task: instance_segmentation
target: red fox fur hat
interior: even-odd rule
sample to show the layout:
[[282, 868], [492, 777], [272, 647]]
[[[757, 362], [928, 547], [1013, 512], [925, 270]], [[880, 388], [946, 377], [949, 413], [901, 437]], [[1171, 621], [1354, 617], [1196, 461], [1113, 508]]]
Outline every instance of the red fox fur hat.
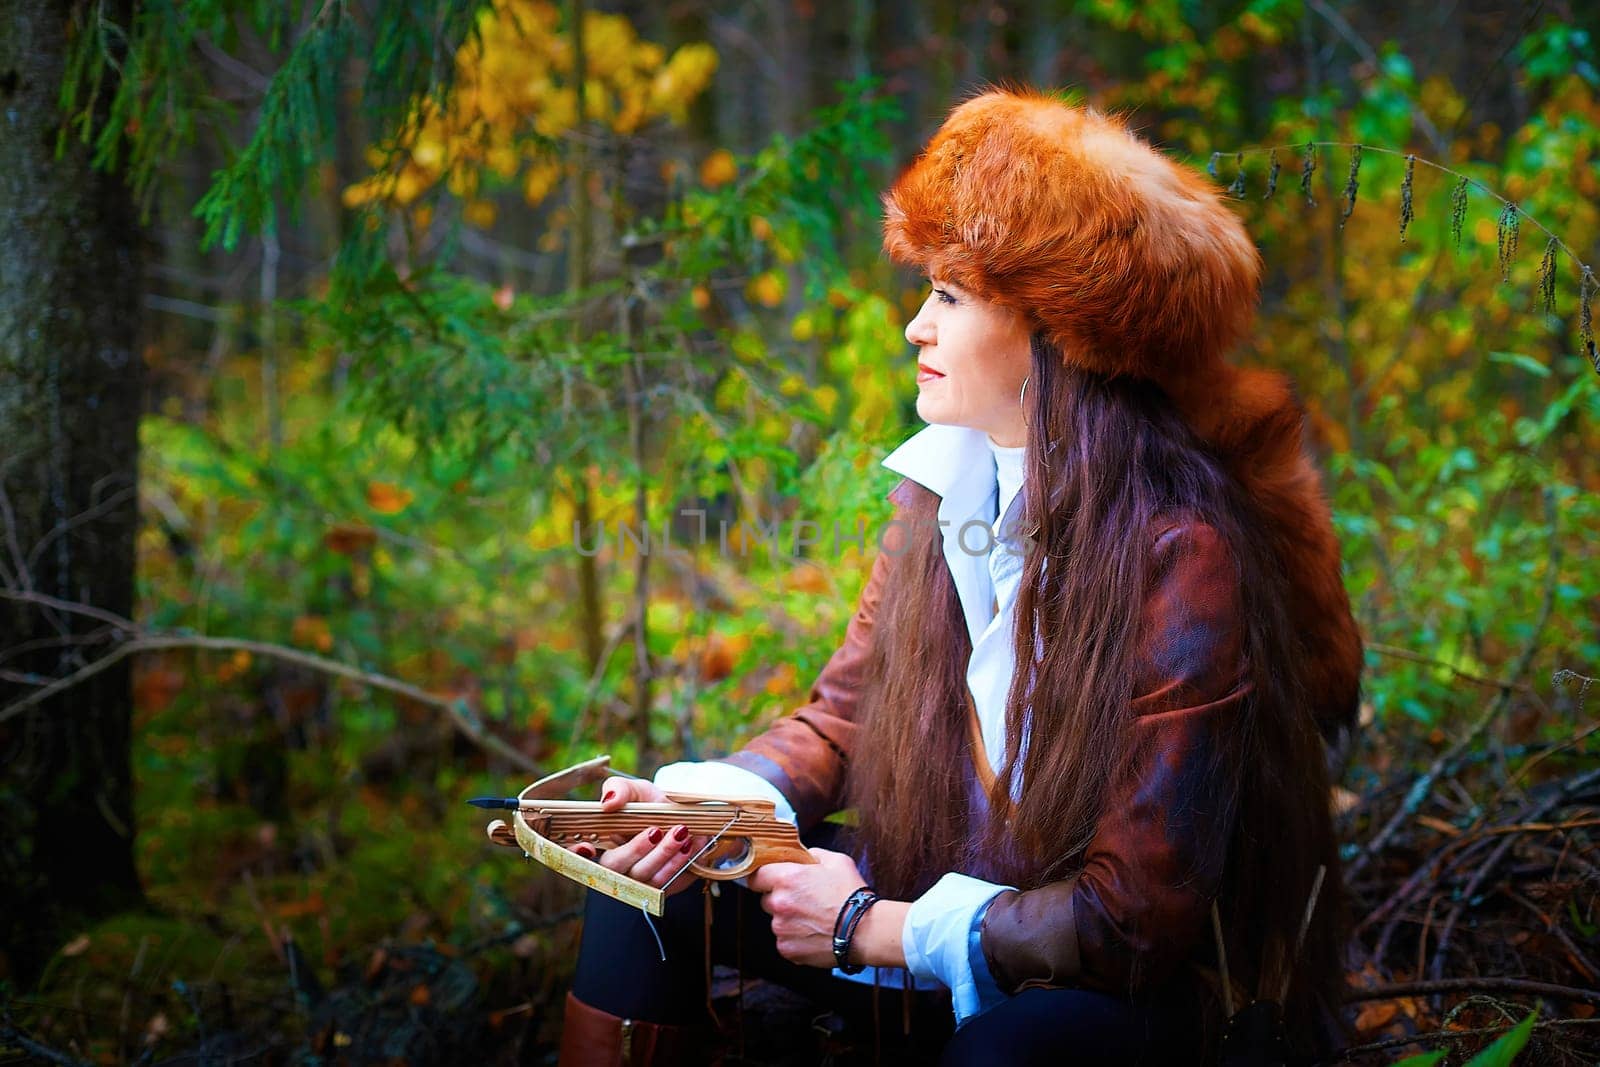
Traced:
[[1252, 329], [1262, 259], [1241, 222], [1208, 179], [1166, 157], [1136, 136], [1120, 118], [1032, 91], [992, 90], [959, 105], [885, 196], [884, 248], [889, 256], [1022, 314], [1076, 368], [1105, 376], [1132, 375], [1154, 381], [1170, 394], [1198, 435], [1216, 452], [1261, 508], [1293, 587], [1292, 618], [1312, 667], [1310, 681], [1319, 724], [1329, 739], [1355, 725], [1362, 649], [1340, 574], [1340, 557], [1320, 479], [1302, 445], [1303, 413], [1285, 376], [1274, 372], [1233, 367], [1223, 356]]

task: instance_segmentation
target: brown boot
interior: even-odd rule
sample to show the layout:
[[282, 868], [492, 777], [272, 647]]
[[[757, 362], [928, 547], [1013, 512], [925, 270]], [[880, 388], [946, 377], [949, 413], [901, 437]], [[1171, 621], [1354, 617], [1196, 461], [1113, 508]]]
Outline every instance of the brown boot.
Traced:
[[564, 1020], [558, 1063], [560, 1067], [662, 1067], [690, 1063], [696, 1035], [692, 1028], [621, 1018], [586, 1004], [569, 992], [566, 998]]

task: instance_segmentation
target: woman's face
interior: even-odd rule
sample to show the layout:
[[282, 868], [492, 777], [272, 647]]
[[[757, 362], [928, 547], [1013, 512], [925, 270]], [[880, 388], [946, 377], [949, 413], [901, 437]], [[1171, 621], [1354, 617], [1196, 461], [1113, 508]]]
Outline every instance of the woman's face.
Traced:
[[1024, 319], [1016, 313], [980, 299], [947, 280], [932, 277], [932, 290], [905, 332], [907, 340], [919, 349], [917, 368], [918, 415], [929, 423], [958, 425], [985, 431], [1001, 447], [1015, 447], [1025, 443], [1026, 426], [1019, 395], [1031, 365], [1030, 334]]

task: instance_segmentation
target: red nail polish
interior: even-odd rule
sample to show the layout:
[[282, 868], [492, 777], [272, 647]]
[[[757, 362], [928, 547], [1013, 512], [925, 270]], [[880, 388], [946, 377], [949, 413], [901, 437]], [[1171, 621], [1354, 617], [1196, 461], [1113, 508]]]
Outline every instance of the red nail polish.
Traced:
[[679, 842], [685, 841], [688, 835], [688, 831], [686, 826], [679, 826], [673, 833], [674, 840], [681, 841]]
[[681, 845], [679, 850], [683, 853], [687, 853], [691, 850], [692, 842], [686, 840]]
[[593, 859], [596, 854], [591, 846], [584, 844], [580, 844], [573, 849], [578, 855], [585, 859]]
[[663, 832], [658, 826], [648, 831], [647, 838], [651, 844], [657, 844], [662, 840]]
[[616, 794], [616, 790], [606, 790], [602, 797], [602, 802], [609, 802]]

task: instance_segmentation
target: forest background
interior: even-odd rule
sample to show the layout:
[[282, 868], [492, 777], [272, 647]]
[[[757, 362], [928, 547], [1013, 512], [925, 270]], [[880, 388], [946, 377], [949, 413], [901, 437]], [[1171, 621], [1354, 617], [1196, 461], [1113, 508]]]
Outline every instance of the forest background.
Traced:
[[1240, 360], [1285, 369], [1298, 383], [1344, 549], [1346, 583], [1368, 645], [1362, 738], [1340, 793], [1348, 877], [1367, 918], [1352, 945], [1352, 1020], [1375, 1056], [1405, 1045], [1473, 1049], [1527, 1014], [1540, 1057], [1580, 1056], [1596, 1006], [1600, 876], [1592, 836], [1597, 762], [1584, 702], [1600, 656], [1600, 579], [1587, 548], [1600, 536], [1600, 406], [1591, 309], [1600, 225], [1600, 13], [1572, 3], [1090, 2], [566, 3], [0, 0], [0, 805], [1, 1055], [80, 1062], [391, 1057], [413, 1062], [537, 1059], [549, 1050], [576, 937], [573, 888], [489, 845], [465, 796], [511, 793], [539, 774], [602, 751], [626, 769], [723, 752], [801, 702], [853, 613], [894, 479], [876, 463], [918, 426], [905, 324], [924, 292], [878, 254], [878, 195], [960, 96], [988, 82], [1028, 82], [1128, 114], [1142, 134], [1226, 185], [1268, 264], [1261, 322]]

